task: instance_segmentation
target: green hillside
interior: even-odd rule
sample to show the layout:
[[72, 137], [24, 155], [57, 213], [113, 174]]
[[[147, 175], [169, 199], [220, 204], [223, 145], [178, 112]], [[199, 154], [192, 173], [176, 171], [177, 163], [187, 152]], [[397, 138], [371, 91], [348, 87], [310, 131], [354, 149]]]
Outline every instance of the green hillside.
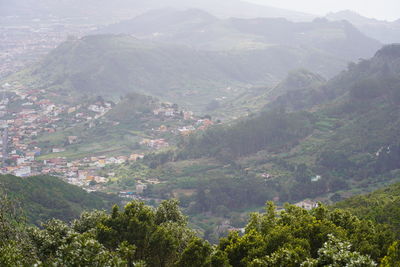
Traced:
[[38, 225], [41, 223], [53, 218], [69, 221], [75, 218], [79, 217], [80, 213], [86, 210], [99, 209], [106, 209], [119, 200], [115, 197], [109, 196], [99, 193], [89, 193], [78, 187], [66, 183], [55, 177], [47, 176], [37, 176], [24, 179], [10, 175], [1, 175], [0, 180], [2, 194], [6, 193], [10, 197], [20, 204], [29, 222]]
[[146, 41], [141, 41], [132, 37], [123, 35], [103, 35], [99, 36], [90, 36], [77, 40], [69, 40], [50, 53], [45, 59], [31, 69], [10, 78], [22, 82], [29, 87], [41, 88], [61, 91], [66, 95], [71, 95], [77, 98], [82, 94], [110, 96], [115, 97], [134, 92], [157, 96], [163, 100], [185, 105], [201, 111], [210, 101], [220, 97], [233, 97], [241, 93], [250, 85], [267, 84], [284, 77], [289, 70], [303, 67], [320, 72], [324, 75], [330, 76], [342, 69], [345, 64], [344, 60], [333, 57], [321, 51], [310, 48], [293, 47], [274, 45], [267, 48], [226, 52], [220, 52], [202, 51], [174, 45], [159, 44]]
[[[275, 89], [282, 94], [266, 108], [282, 108], [288, 111], [295, 110], [301, 110], [297, 112], [289, 112], [290, 116], [299, 116], [305, 110], [309, 111], [316, 120], [315, 130], [323, 131], [323, 120], [337, 121], [336, 125], [326, 125], [328, 131], [331, 136], [325, 140], [325, 149], [344, 150], [345, 154], [365, 153], [374, 154], [387, 146], [396, 145], [396, 130], [400, 127], [398, 123], [399, 101], [400, 70], [397, 65], [400, 59], [397, 53], [400, 48], [396, 46], [388, 46], [378, 52], [375, 57], [370, 60], [351, 65], [349, 70], [325, 83], [323, 79], [303, 71], [290, 75], [288, 79]], [[228, 135], [234, 136], [236, 132], [243, 131], [244, 137], [254, 133], [254, 129], [247, 126], [252, 123], [259, 126], [258, 120], [263, 117], [265, 122], [277, 113], [272, 112], [246, 119], [247, 125], [240, 122], [235, 125], [226, 127], [226, 134], [213, 134], [217, 137], [226, 140]], [[272, 132], [262, 130], [258, 133], [259, 137]], [[202, 145], [202, 151], [212, 151]], [[282, 122], [286, 126], [292, 126], [295, 124]], [[282, 130], [282, 127], [273, 127], [274, 130]], [[209, 143], [210, 148], [214, 147], [214, 143]], [[262, 145], [258, 145], [258, 149], [263, 150]], [[225, 149], [233, 147], [226, 144]], [[249, 137], [249, 141], [255, 139]]]
[[250, 114], [255, 114], [261, 111], [274, 109], [283, 106], [287, 111], [300, 110], [309, 107], [310, 98], [314, 95], [309, 93], [318, 91], [320, 87], [326, 83], [326, 79], [320, 75], [304, 69], [298, 69], [289, 72], [285, 79], [275, 85], [260, 87], [256, 87], [250, 88], [235, 98], [231, 99], [217, 101], [218, 104], [215, 109], [206, 111], [217, 117], [227, 118], [230, 120], [244, 117]]
[[[374, 190], [388, 183], [399, 181], [399, 168], [400, 149], [398, 134], [400, 130], [399, 78], [400, 46], [392, 45], [379, 50], [372, 59], [349, 65], [349, 69], [326, 83], [316, 77], [303, 72], [291, 78], [298, 87], [294, 86], [275, 101], [267, 105], [265, 111], [228, 124], [216, 126], [202, 133], [188, 137], [182, 144], [181, 149], [174, 153], [149, 156], [145, 158], [150, 166], [160, 171], [160, 179], [170, 181], [170, 185], [162, 189], [156, 188], [150, 193], [159, 194], [166, 191], [175, 192], [179, 186], [193, 190], [190, 197], [183, 197], [187, 203], [193, 201], [202, 207], [194, 206], [196, 211], [213, 211], [217, 215], [220, 204], [233, 208], [235, 200], [230, 197], [236, 187], [226, 186], [234, 184], [239, 188], [243, 188], [242, 182], [247, 181], [248, 185], [260, 183], [258, 187], [267, 199], [275, 198], [282, 202], [294, 202], [309, 198], [315, 198], [326, 201], [336, 201], [355, 194]], [[237, 194], [244, 198], [240, 203], [239, 208], [251, 207], [260, 203], [259, 198], [246, 197], [246, 189]], [[188, 168], [184, 163], [186, 159], [194, 162], [189, 169], [197, 169], [196, 173], [184, 172]], [[316, 86], [313, 82], [308, 86], [300, 86], [310, 80], [306, 77], [312, 77], [310, 81], [317, 81]], [[203, 158], [210, 158], [208, 163]], [[257, 192], [251, 196], [258, 196]]]

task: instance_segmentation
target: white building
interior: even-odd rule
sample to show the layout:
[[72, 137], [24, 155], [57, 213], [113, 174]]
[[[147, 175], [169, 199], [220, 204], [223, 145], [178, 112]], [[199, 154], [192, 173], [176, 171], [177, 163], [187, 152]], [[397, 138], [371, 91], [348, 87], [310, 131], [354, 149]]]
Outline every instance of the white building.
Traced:
[[299, 202], [295, 204], [294, 205], [301, 208], [308, 210], [311, 210], [318, 207], [318, 203], [310, 200], [306, 200]]
[[27, 177], [31, 175], [31, 167], [29, 166], [24, 166], [26, 167], [22, 167], [14, 171], [15, 176], [22, 177]]

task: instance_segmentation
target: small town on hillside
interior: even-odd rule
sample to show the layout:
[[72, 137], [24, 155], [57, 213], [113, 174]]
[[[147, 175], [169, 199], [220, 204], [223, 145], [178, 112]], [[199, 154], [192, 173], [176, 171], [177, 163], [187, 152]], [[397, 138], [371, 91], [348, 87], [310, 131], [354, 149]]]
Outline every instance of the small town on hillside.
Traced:
[[[56, 175], [71, 184], [77, 185], [89, 191], [95, 191], [101, 189], [100, 185], [108, 182], [108, 178], [99, 175], [100, 171], [106, 166], [123, 164], [136, 161], [143, 158], [146, 152], [152, 152], [168, 148], [170, 145], [167, 139], [156, 137], [160, 134], [168, 132], [175, 136], [186, 136], [196, 131], [203, 130], [215, 123], [209, 119], [194, 117], [193, 112], [177, 110], [176, 105], [164, 104], [159, 108], [153, 110], [149, 115], [163, 122], [167, 117], [184, 122], [190, 121], [191, 125], [171, 127], [163, 125], [156, 129], [152, 129], [154, 139], [143, 138], [140, 144], [141, 149], [128, 155], [94, 155], [76, 159], [71, 159], [61, 156], [68, 146], [80, 142], [79, 136], [66, 136], [64, 146], [44, 146], [38, 141], [42, 135], [54, 134], [67, 128], [73, 127], [84, 124], [94, 128], [97, 121], [103, 118], [107, 113], [113, 109], [114, 103], [105, 101], [94, 101], [89, 103], [73, 105], [54, 103], [48, 96], [55, 97], [54, 93], [50, 93], [43, 90], [29, 90], [19, 83], [15, 82], [11, 84], [7, 83], [2, 85], [3, 90], [0, 103], [0, 129], [2, 133], [0, 143], [2, 152], [0, 156], [2, 163], [1, 174], [11, 174], [21, 177], [27, 177], [42, 174]], [[141, 193], [146, 188], [146, 183], [136, 185], [136, 192]], [[158, 183], [153, 178], [146, 182], [151, 184]]]

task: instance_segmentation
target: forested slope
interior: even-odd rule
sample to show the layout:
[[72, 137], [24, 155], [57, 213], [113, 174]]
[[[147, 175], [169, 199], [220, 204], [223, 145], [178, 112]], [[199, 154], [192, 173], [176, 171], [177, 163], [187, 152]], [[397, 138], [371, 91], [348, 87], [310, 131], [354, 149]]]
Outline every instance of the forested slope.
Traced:
[[96, 209], [107, 209], [113, 204], [118, 202], [118, 198], [99, 193], [89, 193], [78, 187], [66, 183], [58, 178], [49, 176], [37, 176], [24, 179], [10, 175], [2, 175], [0, 178], [1, 194], [7, 194], [10, 198], [15, 200], [21, 207], [29, 222], [38, 225], [41, 223], [53, 218], [68, 221], [78, 217], [82, 211]]
[[[350, 65], [348, 70], [325, 83], [318, 81], [316, 86], [307, 82], [309, 74], [299, 74], [300, 80], [304, 79], [305, 86], [294, 86], [265, 107], [266, 111], [248, 117], [230, 124], [218, 125], [206, 131], [191, 136], [183, 140], [180, 150], [169, 155], [147, 156], [149, 165], [161, 169], [166, 162], [172, 161], [173, 166], [179, 166], [180, 160], [210, 158], [224, 167], [219, 174], [210, 171], [196, 173], [197, 177], [209, 177], [208, 182], [201, 185], [194, 185], [198, 195], [206, 195], [209, 202], [208, 209], [213, 210], [219, 205], [217, 191], [227, 192], [218, 184], [217, 179], [224, 181], [233, 177], [246, 180], [258, 179], [264, 182], [266, 195], [285, 201], [295, 202], [307, 198], [322, 198], [327, 201], [337, 201], [345, 197], [362, 192], [368, 192], [388, 183], [399, 181], [399, 169], [400, 147], [398, 137], [400, 129], [400, 47], [396, 44], [382, 49], [371, 59]], [[254, 205], [253, 200], [242, 205]], [[219, 178], [212, 178], [213, 173]], [[195, 195], [192, 199], [198, 201]]]

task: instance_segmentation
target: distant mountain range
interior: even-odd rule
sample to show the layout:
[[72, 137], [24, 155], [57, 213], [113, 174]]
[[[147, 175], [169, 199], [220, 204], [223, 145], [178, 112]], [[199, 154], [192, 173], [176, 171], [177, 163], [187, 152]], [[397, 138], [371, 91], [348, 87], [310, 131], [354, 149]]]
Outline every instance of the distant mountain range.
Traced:
[[220, 0], [216, 1], [210, 0], [148, 0], [144, 1], [140, 0], [116, 0], [112, 1], [104, 0], [84, 0], [80, 1], [76, 0], [57, 1], [47, 0], [0, 0], [0, 15], [5, 16], [22, 16], [45, 17], [49, 16], [66, 17], [86, 17], [90, 21], [95, 21], [104, 22], [117, 21], [123, 18], [131, 18], [150, 10], [168, 7], [184, 9], [191, 8], [199, 8], [220, 17], [237, 17], [244, 18], [267, 17], [282, 17], [296, 21], [301, 21], [313, 19], [314, 16], [298, 12], [282, 9], [254, 4], [238, 0]]
[[325, 19], [317, 19], [311, 22], [294, 23], [284, 19], [265, 18], [255, 19], [219, 19], [202, 10], [194, 9], [185, 10], [163, 9], [149, 12], [136, 18], [105, 27], [95, 34], [79, 39], [71, 38], [53, 51], [40, 62], [24, 73], [25, 78], [32, 86], [48, 89], [62, 90], [73, 95], [85, 94], [109, 96], [113, 97], [135, 92], [156, 96], [164, 100], [187, 106], [201, 112], [207, 104], [214, 99], [228, 96], [234, 97], [244, 92], [248, 87], [271, 85], [283, 79], [290, 70], [301, 68], [306, 68], [325, 77], [332, 77], [347, 66], [348, 62], [372, 56], [381, 46], [379, 42], [365, 36], [348, 22], [330, 22]]
[[[81, 1], [75, 0], [56, 1], [46, 0], [0, 0], [0, 15], [4, 17], [9, 16], [19, 16], [24, 19], [33, 18], [72, 18], [81, 22], [105, 25], [118, 22], [125, 19], [129, 19], [143, 14], [149, 11], [160, 9], [171, 8], [180, 10], [193, 9], [201, 9], [219, 18], [283, 18], [293, 21], [311, 21], [318, 16], [289, 10], [251, 3], [240, 0], [150, 0], [145, 1], [133, 0], [116, 0], [112, 1], [102, 0], [85, 0]], [[335, 13], [330, 13], [325, 17], [331, 20], [346, 20], [353, 24], [362, 32], [368, 36], [384, 43], [389, 43], [400, 42], [399, 30], [400, 24], [400, 20], [393, 22], [381, 21], [364, 17], [352, 11], [345, 10]]]
[[333, 21], [343, 20], [347, 20], [354, 25], [362, 32], [366, 35], [370, 37], [380, 41], [383, 43], [400, 43], [400, 19], [396, 21], [392, 22], [385, 21], [364, 17], [354, 12], [349, 10], [333, 13], [329, 13], [326, 18]]
[[102, 28], [97, 33], [130, 34], [142, 39], [149, 39], [155, 41], [178, 44], [188, 45], [197, 49], [216, 50], [249, 49], [265, 48], [274, 45], [297, 47], [311, 47], [328, 53], [334, 56], [348, 60], [354, 60], [359, 58], [372, 56], [375, 51], [380, 48], [380, 44], [376, 41], [366, 37], [350, 24], [342, 21], [338, 22], [329, 22], [323, 19], [317, 19], [311, 22], [294, 23], [282, 18], [275, 19], [271, 18], [243, 19], [232, 18], [228, 19], [219, 19], [204, 11], [197, 9], [182, 10], [168, 9], [154, 10], [130, 20], [125, 21]]

